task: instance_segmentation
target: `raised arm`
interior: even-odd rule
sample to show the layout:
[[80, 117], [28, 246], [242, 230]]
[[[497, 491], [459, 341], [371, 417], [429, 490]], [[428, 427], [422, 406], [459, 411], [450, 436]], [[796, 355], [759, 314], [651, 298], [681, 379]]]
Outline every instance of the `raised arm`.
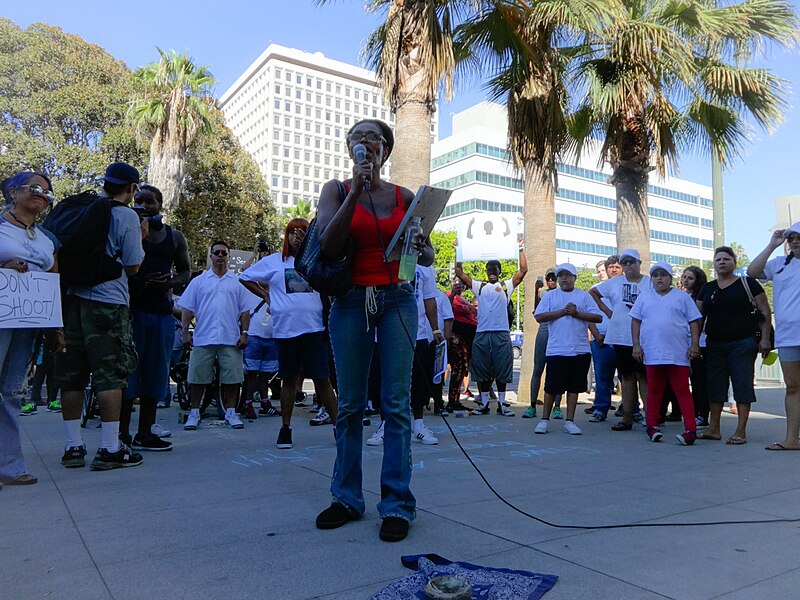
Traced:
[[523, 280], [528, 271], [527, 259], [524, 253], [524, 243], [521, 238], [519, 241], [519, 269], [513, 276], [512, 280], [514, 287], [518, 287]]
[[783, 245], [784, 241], [784, 230], [776, 230], [772, 235], [766, 247], [752, 261], [749, 265], [747, 271], [749, 276], [762, 279], [766, 278], [764, 271], [766, 264], [774, 250]]

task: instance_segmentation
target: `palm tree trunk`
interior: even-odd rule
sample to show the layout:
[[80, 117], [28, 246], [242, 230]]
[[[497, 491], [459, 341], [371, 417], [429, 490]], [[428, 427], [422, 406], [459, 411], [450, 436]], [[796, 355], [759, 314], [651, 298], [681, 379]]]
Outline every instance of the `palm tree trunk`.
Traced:
[[175, 153], [165, 151], [164, 144], [158, 143], [158, 136], [154, 136], [151, 146], [147, 181], [159, 189], [163, 195], [163, 212], [167, 214], [177, 208], [185, 174], [185, 157]]
[[530, 380], [533, 368], [534, 345], [538, 326], [532, 314], [535, 306], [536, 282], [538, 276], [543, 276], [547, 268], [554, 266], [556, 259], [556, 244], [554, 194], [553, 179], [541, 165], [531, 162], [525, 166], [524, 200], [524, 218], [525, 252], [529, 270], [524, 280], [525, 294], [523, 328], [525, 337], [518, 390], [519, 401], [526, 405], [530, 398]]
[[416, 192], [420, 185], [425, 185], [429, 184], [431, 152], [431, 135], [430, 131], [432, 115], [428, 103], [409, 99], [396, 108], [395, 141], [394, 151], [392, 155], [391, 176], [391, 181]]
[[633, 248], [639, 251], [641, 257], [643, 269], [646, 272], [650, 265], [650, 238], [648, 214], [647, 176], [633, 172], [628, 167], [617, 167], [612, 180], [615, 186], [617, 206], [616, 233], [618, 252], [628, 248]]

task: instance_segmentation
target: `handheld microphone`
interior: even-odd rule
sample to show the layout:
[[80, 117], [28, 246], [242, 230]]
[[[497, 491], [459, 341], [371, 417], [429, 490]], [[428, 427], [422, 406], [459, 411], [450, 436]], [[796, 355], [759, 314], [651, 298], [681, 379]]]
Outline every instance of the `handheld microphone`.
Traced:
[[[366, 148], [363, 144], [359, 143], [353, 146], [353, 154], [357, 163], [366, 162]], [[363, 185], [365, 191], [370, 191], [370, 183], [369, 179], [366, 179]]]

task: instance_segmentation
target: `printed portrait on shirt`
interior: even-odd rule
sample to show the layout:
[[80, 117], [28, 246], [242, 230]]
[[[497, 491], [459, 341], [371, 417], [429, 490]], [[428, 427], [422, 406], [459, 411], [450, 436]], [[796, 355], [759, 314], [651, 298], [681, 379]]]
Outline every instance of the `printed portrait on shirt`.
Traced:
[[622, 286], [622, 302], [630, 309], [632, 307], [639, 295], [639, 288], [638, 284], [624, 283]]
[[294, 268], [284, 269], [285, 288], [287, 294], [300, 293], [312, 293], [313, 289], [309, 285], [307, 281], [300, 275], [296, 272]]

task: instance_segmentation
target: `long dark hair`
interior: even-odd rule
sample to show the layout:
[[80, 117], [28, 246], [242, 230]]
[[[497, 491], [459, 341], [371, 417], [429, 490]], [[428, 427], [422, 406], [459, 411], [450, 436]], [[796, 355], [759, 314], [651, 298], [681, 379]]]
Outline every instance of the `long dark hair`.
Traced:
[[691, 297], [696, 300], [702, 287], [706, 284], [708, 280], [705, 271], [700, 267], [692, 265], [686, 268], [685, 271], [692, 272], [695, 276], [695, 283], [690, 292]]

